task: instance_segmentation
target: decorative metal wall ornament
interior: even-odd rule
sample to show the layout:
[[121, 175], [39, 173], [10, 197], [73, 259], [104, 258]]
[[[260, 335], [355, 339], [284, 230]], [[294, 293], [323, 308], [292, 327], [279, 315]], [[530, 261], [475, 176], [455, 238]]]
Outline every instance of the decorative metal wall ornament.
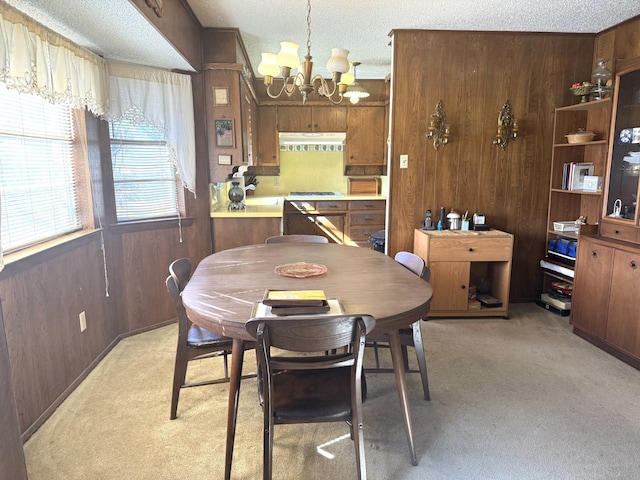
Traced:
[[497, 132], [496, 137], [493, 143], [498, 146], [499, 146], [504, 150], [511, 140], [515, 141], [516, 137], [517, 139], [518, 128], [516, 120], [512, 113], [509, 101], [507, 100], [504, 104], [498, 115], [497, 122]]
[[442, 101], [439, 100], [434, 111], [430, 116], [428, 130], [426, 137], [433, 140], [434, 149], [437, 150], [441, 145], [445, 145], [448, 143], [450, 135], [450, 125], [445, 123], [445, 112], [442, 106]]

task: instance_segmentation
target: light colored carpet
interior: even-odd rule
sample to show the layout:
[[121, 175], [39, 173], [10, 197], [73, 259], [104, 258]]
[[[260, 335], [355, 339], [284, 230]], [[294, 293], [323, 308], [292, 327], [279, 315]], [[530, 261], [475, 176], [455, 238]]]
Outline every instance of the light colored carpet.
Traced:
[[[432, 320], [423, 324], [432, 399], [430, 403], [422, 400], [418, 374], [407, 375], [419, 464], [416, 468], [410, 462], [392, 374], [367, 374], [369, 397], [364, 406], [366, 453], [369, 480], [381, 479], [627, 479], [640, 478], [640, 372], [572, 335], [567, 317], [559, 317], [531, 304], [513, 304], [510, 319]], [[227, 384], [182, 390], [177, 420], [169, 421], [169, 404], [177, 326], [168, 326], [121, 341], [24, 446], [30, 480], [223, 479]], [[273, 478], [282, 480], [356, 478], [353, 448], [345, 424], [276, 426]], [[260, 479], [262, 470], [262, 414], [257, 401], [255, 379], [243, 380], [233, 468], [233, 479]], [[197, 375], [221, 368], [216, 358], [191, 369]], [[255, 370], [253, 353], [246, 355], [245, 369]], [[317, 452], [318, 446], [335, 457], [330, 459]]]

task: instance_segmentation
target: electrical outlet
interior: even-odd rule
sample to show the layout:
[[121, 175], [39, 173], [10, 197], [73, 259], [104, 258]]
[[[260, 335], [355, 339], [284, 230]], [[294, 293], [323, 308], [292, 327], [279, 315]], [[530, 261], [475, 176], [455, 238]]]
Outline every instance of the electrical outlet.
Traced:
[[280, 184], [280, 180], [279, 176], [274, 176], [273, 183], [274, 186], [279, 186]]
[[403, 169], [407, 169], [408, 167], [408, 155], [404, 154], [406, 155], [400, 155], [400, 168]]
[[79, 315], [79, 319], [81, 332], [83, 332], [86, 330], [87, 326], [86, 319], [86, 315], [85, 311], [82, 311]]

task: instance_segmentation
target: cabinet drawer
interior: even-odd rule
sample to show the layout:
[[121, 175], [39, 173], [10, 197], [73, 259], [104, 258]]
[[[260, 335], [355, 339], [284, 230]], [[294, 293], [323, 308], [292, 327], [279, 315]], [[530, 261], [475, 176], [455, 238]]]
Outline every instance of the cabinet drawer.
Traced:
[[373, 211], [369, 212], [350, 212], [348, 216], [349, 216], [349, 226], [372, 225], [383, 225], [380, 229], [384, 228], [385, 220], [385, 212], [377, 211]]
[[614, 238], [627, 241], [636, 242], [638, 233], [637, 234], [637, 229], [633, 226], [622, 225], [617, 223], [608, 223], [602, 220], [600, 228], [600, 234], [610, 238]]
[[384, 224], [378, 224], [380, 225], [365, 226], [351, 227], [348, 232], [349, 239], [355, 242], [368, 242], [371, 235], [376, 232], [384, 229]]
[[315, 204], [316, 211], [319, 213], [347, 212], [347, 201], [316, 201]]
[[356, 201], [349, 201], [349, 211], [365, 211], [376, 210], [385, 211], [385, 200], [360, 200]]
[[512, 252], [512, 237], [461, 238], [443, 237], [441, 238], [432, 238], [429, 247], [429, 262], [436, 261], [507, 261], [511, 260]]
[[304, 212], [315, 212], [316, 206], [315, 202], [311, 201], [289, 201], [287, 207], [291, 207], [286, 209], [289, 210]]

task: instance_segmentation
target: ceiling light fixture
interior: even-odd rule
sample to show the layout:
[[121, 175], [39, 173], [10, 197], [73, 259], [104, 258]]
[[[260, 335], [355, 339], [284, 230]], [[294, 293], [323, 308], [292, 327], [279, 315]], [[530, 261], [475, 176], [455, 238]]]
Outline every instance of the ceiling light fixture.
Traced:
[[367, 91], [357, 82], [356, 69], [360, 62], [352, 62], [353, 78], [353, 83], [348, 84], [346, 90], [342, 95], [350, 100], [351, 104], [357, 104], [361, 98], [365, 98], [370, 96], [369, 92]]
[[[267, 94], [272, 98], [276, 99], [284, 93], [288, 96], [292, 96], [297, 86], [303, 98], [303, 104], [306, 104], [309, 95], [316, 89], [320, 95], [327, 97], [332, 103], [337, 104], [341, 103], [349, 86], [349, 75], [342, 75], [348, 73], [350, 69], [350, 64], [347, 57], [350, 51], [340, 48], [331, 48], [332, 55], [327, 64], [327, 68], [332, 74], [333, 87], [329, 87], [329, 82], [318, 74], [312, 75], [313, 66], [310, 41], [311, 31], [311, 1], [307, 0], [307, 54], [304, 61], [300, 63], [298, 52], [299, 45], [292, 42], [282, 42], [280, 51], [277, 55], [270, 53], [262, 53], [262, 60], [257, 70], [263, 76]], [[274, 84], [274, 77], [282, 76], [282, 86], [279, 92], [275, 94], [270, 90]], [[361, 98], [369, 94], [360, 87], [365, 94], [354, 92], [351, 98]], [[291, 71], [295, 68], [299, 69], [295, 76], [291, 76]], [[355, 81], [355, 72], [352, 77]]]

